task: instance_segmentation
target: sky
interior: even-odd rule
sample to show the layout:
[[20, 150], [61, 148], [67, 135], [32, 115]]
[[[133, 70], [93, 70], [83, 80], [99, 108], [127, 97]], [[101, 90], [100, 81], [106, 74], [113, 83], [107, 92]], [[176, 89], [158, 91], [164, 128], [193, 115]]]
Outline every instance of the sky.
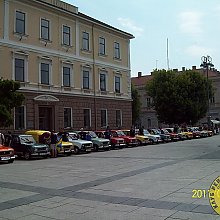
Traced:
[[214, 0], [209, 1], [205, 0], [112, 0], [108, 1], [104, 0], [62, 0], [78, 7], [78, 11], [127, 32], [132, 34], [136, 37], [131, 40], [131, 76], [136, 77], [139, 71], [144, 75], [149, 75], [155, 69], [182, 69], [183, 66], [190, 70], [194, 66], [200, 67], [202, 56], [211, 56], [215, 68], [220, 71], [220, 0]]

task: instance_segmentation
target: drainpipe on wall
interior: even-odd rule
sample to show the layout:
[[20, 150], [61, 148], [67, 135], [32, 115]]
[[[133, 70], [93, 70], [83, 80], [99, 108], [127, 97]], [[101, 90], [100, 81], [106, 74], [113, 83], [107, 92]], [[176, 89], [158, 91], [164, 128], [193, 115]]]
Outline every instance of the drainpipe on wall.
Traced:
[[94, 117], [95, 121], [95, 130], [97, 130], [97, 113], [96, 98], [96, 82], [95, 71], [96, 73], [95, 68], [95, 46], [94, 31], [94, 22], [92, 25], [92, 42], [93, 54], [92, 52], [93, 58], [93, 78], [94, 94], [94, 115], [95, 119]]

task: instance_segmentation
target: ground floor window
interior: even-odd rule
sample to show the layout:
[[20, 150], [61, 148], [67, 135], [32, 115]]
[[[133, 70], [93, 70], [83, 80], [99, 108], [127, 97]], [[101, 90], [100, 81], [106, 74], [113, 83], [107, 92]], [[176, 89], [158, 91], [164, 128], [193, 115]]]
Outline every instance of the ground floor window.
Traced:
[[106, 127], [107, 125], [107, 110], [106, 109], [102, 109], [101, 112], [101, 127]]
[[116, 110], [116, 127], [120, 128], [122, 125], [122, 117], [121, 110]]
[[25, 129], [25, 108], [24, 106], [20, 106], [20, 107], [15, 108], [15, 128], [16, 130], [20, 130]]
[[87, 128], [91, 127], [91, 110], [89, 109], [84, 109], [84, 127]]
[[70, 108], [64, 108], [64, 128], [70, 127], [68, 128], [72, 127], [72, 109]]

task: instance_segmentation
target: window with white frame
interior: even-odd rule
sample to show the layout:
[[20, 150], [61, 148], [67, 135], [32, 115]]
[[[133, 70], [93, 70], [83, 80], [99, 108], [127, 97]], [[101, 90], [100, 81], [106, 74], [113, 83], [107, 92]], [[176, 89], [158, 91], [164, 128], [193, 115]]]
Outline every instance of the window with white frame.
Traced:
[[99, 37], [99, 54], [101, 55], [105, 55], [105, 38], [101, 37]]
[[15, 27], [15, 31], [16, 33], [24, 35], [26, 31], [25, 28], [25, 24], [26, 26], [25, 21], [25, 17], [26, 17], [25, 13], [20, 11], [16, 11], [16, 18]]
[[100, 72], [100, 91], [106, 91], [107, 89], [107, 81], [106, 83], [107, 79], [107, 75], [106, 72]]
[[41, 39], [44, 40], [49, 41], [50, 39], [50, 21], [46, 19], [42, 18], [41, 19]]
[[101, 127], [106, 127], [107, 125], [107, 110], [105, 109], [101, 109]]
[[89, 48], [89, 33], [87, 32], [83, 32], [82, 39], [82, 48], [83, 50], [87, 50], [88, 52]]
[[91, 110], [89, 109], [84, 109], [84, 113], [83, 111], [84, 115], [84, 127], [87, 128], [91, 127]]
[[68, 128], [72, 127], [72, 108], [68, 107], [65, 107], [64, 110], [64, 128]]
[[15, 110], [14, 115], [15, 119], [14, 117], [15, 124], [14, 126], [16, 130], [20, 130], [25, 129], [26, 125], [25, 127], [25, 107], [23, 106], [19, 106], [21, 107], [16, 107]]
[[72, 86], [71, 85], [71, 68], [68, 66], [63, 66], [63, 86], [68, 87]]
[[116, 110], [116, 127], [119, 128], [122, 126], [122, 117], [121, 110]]
[[119, 59], [120, 59], [120, 46], [119, 42], [114, 42], [114, 58]]
[[18, 81], [24, 82], [25, 76], [25, 59], [23, 58], [15, 58], [15, 80]]
[[41, 62], [40, 67], [41, 80], [41, 84], [44, 84], [49, 85], [50, 83], [50, 65], [49, 63]]
[[63, 25], [63, 45], [70, 46], [71, 44], [71, 28], [69, 26]]
[[119, 76], [115, 76], [115, 91], [116, 93], [120, 93], [121, 91], [121, 77]]
[[84, 68], [83, 71], [83, 89], [90, 89], [90, 72], [88, 68]]

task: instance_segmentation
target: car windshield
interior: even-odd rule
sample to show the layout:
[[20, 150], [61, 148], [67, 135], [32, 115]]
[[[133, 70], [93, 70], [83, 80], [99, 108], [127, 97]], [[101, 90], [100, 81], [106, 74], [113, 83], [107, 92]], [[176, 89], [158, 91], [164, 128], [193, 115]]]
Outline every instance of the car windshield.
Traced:
[[92, 138], [98, 138], [98, 136], [94, 133], [96, 132], [90, 131], [89, 134]]
[[20, 139], [21, 143], [36, 143], [36, 142], [33, 137], [34, 136], [29, 135], [25, 136], [26, 135], [22, 135], [21, 137], [20, 135]]
[[166, 129], [162, 129], [163, 133], [165, 134], [169, 134], [169, 133]]
[[149, 135], [150, 134], [149, 131], [144, 129], [143, 133], [145, 134], [143, 135]]
[[125, 136], [125, 133], [122, 131], [117, 131], [118, 136]]
[[77, 134], [69, 134], [68, 139], [69, 137], [70, 142], [72, 140], [78, 140]]

